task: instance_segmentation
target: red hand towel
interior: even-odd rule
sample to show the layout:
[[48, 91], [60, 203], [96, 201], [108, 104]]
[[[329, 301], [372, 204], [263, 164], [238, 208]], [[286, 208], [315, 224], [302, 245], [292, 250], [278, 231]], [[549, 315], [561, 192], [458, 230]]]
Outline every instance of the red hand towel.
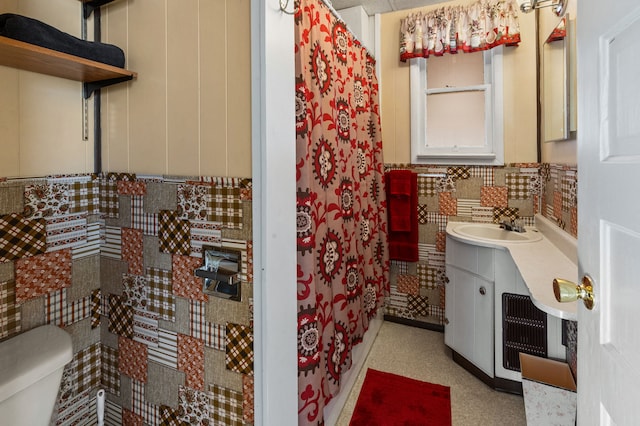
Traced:
[[411, 200], [412, 192], [412, 182], [415, 178], [414, 173], [408, 170], [393, 170], [388, 173], [388, 209], [389, 229], [392, 231], [411, 232], [412, 217], [416, 216], [416, 212], [412, 210], [412, 204]]
[[386, 174], [386, 185], [388, 208], [389, 232], [389, 246], [390, 260], [418, 261], [418, 235], [417, 192], [417, 175], [409, 170], [392, 170]]
[[404, 195], [406, 196], [411, 195], [411, 187], [412, 177], [413, 173], [409, 171], [405, 170], [394, 170], [389, 172], [391, 177], [390, 182], [390, 195]]
[[401, 196], [391, 195], [388, 200], [389, 208], [389, 227], [391, 231], [410, 232], [412, 224], [411, 205], [410, 197], [406, 196]]

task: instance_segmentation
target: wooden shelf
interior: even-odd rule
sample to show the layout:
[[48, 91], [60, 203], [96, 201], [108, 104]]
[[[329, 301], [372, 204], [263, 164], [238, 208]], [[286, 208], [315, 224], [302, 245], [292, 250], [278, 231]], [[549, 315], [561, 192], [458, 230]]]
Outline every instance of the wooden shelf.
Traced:
[[98, 83], [102, 81], [116, 80], [123, 81], [138, 77], [135, 72], [94, 61], [45, 48], [9, 38], [0, 36], [0, 65], [6, 66], [88, 83]]

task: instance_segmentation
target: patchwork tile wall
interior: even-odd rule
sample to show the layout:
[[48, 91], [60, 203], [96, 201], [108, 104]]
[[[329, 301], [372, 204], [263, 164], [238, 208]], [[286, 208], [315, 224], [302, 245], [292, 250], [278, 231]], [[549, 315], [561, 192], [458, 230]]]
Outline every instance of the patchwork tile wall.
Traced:
[[[210, 424], [248, 424], [253, 418], [251, 183], [248, 179], [157, 177], [110, 173], [105, 175], [51, 176], [40, 179], [0, 180], [0, 340], [48, 322], [64, 327], [73, 336], [74, 358], [66, 368], [53, 424], [95, 424], [95, 393], [99, 386], [107, 390], [107, 424], [177, 424], [209, 420]], [[570, 234], [577, 236], [577, 168], [554, 164], [514, 164], [507, 167], [431, 167], [387, 164], [386, 169], [405, 168], [420, 172], [418, 218], [420, 226], [419, 262], [391, 262], [391, 294], [385, 310], [388, 315], [442, 325], [444, 314], [444, 272], [445, 230], [448, 220], [490, 222], [504, 215], [523, 218], [529, 225], [539, 210]], [[201, 282], [191, 272], [201, 264], [202, 245], [233, 248], [242, 251], [243, 300], [239, 303], [204, 295]], [[577, 341], [576, 324], [567, 324], [568, 358], [575, 374]]]
[[489, 222], [497, 223], [502, 216], [522, 219], [526, 225], [534, 225], [534, 214], [541, 212], [553, 220], [563, 229], [575, 236], [577, 232], [577, 206], [576, 201], [577, 172], [575, 167], [552, 164], [523, 163], [501, 167], [463, 166], [429, 166], [401, 164], [386, 164], [386, 171], [394, 169], [408, 169], [418, 173], [418, 206], [419, 240], [419, 262], [391, 261], [391, 291], [385, 309], [386, 315], [420, 322], [442, 325], [444, 318], [444, 296], [446, 228], [448, 221]]
[[[95, 393], [100, 387], [107, 391], [106, 425], [212, 424], [237, 425], [253, 423], [252, 225], [250, 180], [227, 178], [191, 178], [108, 173], [103, 175], [50, 176], [40, 179], [0, 179], [0, 340], [46, 323], [58, 324], [72, 335], [74, 356], [65, 369], [52, 425], [95, 424]], [[242, 252], [242, 302], [235, 302], [203, 294], [201, 279], [194, 276], [193, 270], [202, 264], [202, 245], [231, 248]]]
[[[554, 221], [561, 228], [573, 236], [578, 238], [577, 184], [577, 167], [560, 164], [545, 164], [541, 165], [540, 172], [544, 187], [544, 195], [542, 199], [542, 213], [548, 218]], [[564, 321], [567, 351], [567, 361], [575, 377], [577, 378], [577, 332], [578, 324], [574, 321]]]
[[448, 221], [491, 222], [497, 223], [502, 216], [524, 219], [525, 224], [533, 224], [534, 216], [538, 209], [542, 187], [538, 164], [513, 164], [506, 167], [456, 166], [424, 166], [396, 164], [387, 164], [385, 170], [410, 169], [418, 174], [418, 207], [419, 239], [419, 262], [391, 261], [391, 292], [385, 308], [386, 315], [424, 323], [442, 325], [444, 321], [444, 296], [446, 228]]
[[540, 170], [540, 174], [544, 187], [544, 195], [542, 198], [541, 210], [543, 215], [555, 222], [560, 228], [577, 238], [578, 234], [577, 187], [578, 183], [577, 178], [577, 167], [560, 164], [550, 164], [546, 163], [541, 165]]
[[40, 179], [0, 180], [0, 293], [2, 297], [0, 304], [0, 338], [4, 339], [46, 323], [54, 324], [66, 329], [72, 336], [74, 357], [65, 369], [58, 404], [52, 422], [56, 424], [91, 424], [89, 413], [95, 401], [95, 392], [101, 380], [101, 354], [100, 331], [98, 327], [100, 288], [100, 221], [97, 208], [97, 182], [92, 176], [52, 176]]
[[[408, 169], [418, 173], [418, 206], [419, 240], [419, 262], [391, 261], [390, 294], [385, 307], [385, 315], [428, 324], [444, 325], [444, 296], [446, 228], [448, 221], [491, 222], [497, 223], [501, 216], [523, 219], [525, 225], [533, 225], [535, 213], [541, 213], [556, 223], [560, 228], [577, 238], [577, 167], [560, 164], [511, 164], [505, 167], [457, 166], [446, 167], [399, 164], [386, 164], [385, 170]], [[566, 325], [567, 345], [567, 358], [575, 374], [577, 347], [577, 323], [570, 322]]]

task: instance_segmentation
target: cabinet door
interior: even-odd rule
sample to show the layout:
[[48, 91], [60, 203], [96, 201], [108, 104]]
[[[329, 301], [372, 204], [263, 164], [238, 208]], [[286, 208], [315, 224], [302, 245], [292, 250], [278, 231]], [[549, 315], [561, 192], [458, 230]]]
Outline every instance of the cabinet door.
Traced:
[[446, 271], [448, 281], [445, 287], [445, 344], [469, 360], [473, 358], [473, 333], [472, 329], [474, 324], [473, 300], [474, 296], [474, 275], [453, 266], [447, 264]]
[[447, 276], [449, 280], [445, 288], [445, 314], [448, 322], [445, 326], [445, 344], [471, 362], [493, 378], [494, 362], [493, 291], [494, 287], [492, 282], [484, 280], [476, 275], [447, 264]]

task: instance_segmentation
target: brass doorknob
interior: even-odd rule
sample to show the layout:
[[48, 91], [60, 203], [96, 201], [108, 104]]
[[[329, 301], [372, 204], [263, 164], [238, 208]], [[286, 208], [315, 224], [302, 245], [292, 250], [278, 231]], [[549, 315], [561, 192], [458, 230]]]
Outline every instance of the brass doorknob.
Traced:
[[585, 274], [580, 285], [568, 280], [557, 278], [553, 280], [553, 288], [555, 297], [558, 302], [570, 302], [575, 301], [578, 299], [582, 299], [584, 304], [587, 309], [592, 310], [594, 305], [593, 281], [591, 277]]

